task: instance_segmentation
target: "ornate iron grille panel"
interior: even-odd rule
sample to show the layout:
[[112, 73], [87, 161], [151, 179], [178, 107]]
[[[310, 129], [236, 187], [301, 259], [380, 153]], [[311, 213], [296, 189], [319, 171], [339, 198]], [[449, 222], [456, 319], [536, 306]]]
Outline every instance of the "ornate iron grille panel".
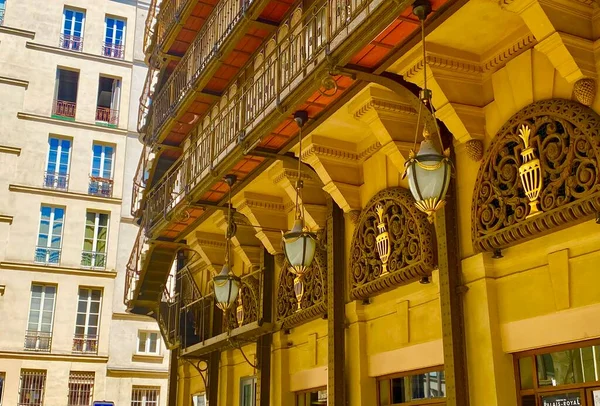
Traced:
[[306, 322], [321, 316], [325, 314], [327, 310], [327, 264], [326, 251], [322, 249], [318, 249], [313, 262], [302, 278], [303, 290], [299, 304], [297, 295], [295, 291], [295, 275], [288, 270], [289, 266], [287, 261], [284, 262], [279, 279], [277, 295], [277, 321], [282, 323], [282, 328], [289, 328]]
[[[241, 277], [242, 283], [238, 299], [238, 303], [231, 308], [227, 313], [227, 318], [223, 318], [223, 327], [225, 331], [234, 329], [251, 323], [256, 322], [260, 319], [259, 314], [259, 304], [261, 291], [260, 287], [262, 276], [262, 271], [257, 271]], [[241, 303], [243, 314], [242, 323], [238, 323], [238, 319], [236, 309]]]
[[[427, 220], [426, 216], [415, 207], [414, 201], [409, 191], [398, 187], [380, 191], [369, 201], [359, 217], [352, 239], [350, 258], [350, 273], [351, 295], [353, 299], [366, 298], [387, 289], [414, 281], [431, 273], [436, 264], [436, 245], [433, 226]], [[378, 225], [382, 222], [386, 223], [389, 241], [387, 251], [387, 273], [383, 274], [384, 268], [378, 248], [377, 239], [379, 232]], [[381, 218], [377, 209], [381, 210]]]
[[[490, 146], [478, 173], [472, 207], [472, 233], [475, 250], [489, 251], [533, 238], [556, 228], [590, 219], [600, 210], [600, 179], [599, 175], [600, 159], [600, 116], [590, 109], [574, 101], [559, 99], [551, 99], [530, 104], [516, 114], [499, 130]], [[523, 164], [522, 153], [525, 147], [519, 135], [523, 128], [530, 128], [529, 145], [536, 149], [541, 169], [541, 190], [539, 194], [539, 214], [530, 217], [530, 202], [518, 170]]]

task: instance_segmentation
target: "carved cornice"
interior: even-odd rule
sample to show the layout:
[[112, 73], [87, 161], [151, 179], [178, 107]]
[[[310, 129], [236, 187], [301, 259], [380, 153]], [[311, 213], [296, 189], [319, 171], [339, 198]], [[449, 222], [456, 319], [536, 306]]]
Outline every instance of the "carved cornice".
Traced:
[[490, 73], [496, 70], [518, 54], [534, 46], [536, 42], [536, 40], [533, 34], [528, 33], [516, 41], [516, 42], [492, 56], [486, 59], [482, 63], [482, 69], [484, 73]]
[[277, 202], [257, 199], [245, 198], [240, 203], [237, 208], [238, 211], [241, 211], [247, 208], [252, 210], [253, 209], [275, 211], [285, 211], [285, 206], [283, 202]]
[[358, 164], [363, 162], [377, 152], [381, 147], [381, 143], [378, 141], [370, 145], [362, 151], [358, 152], [331, 147], [313, 143], [302, 152], [302, 159], [306, 161], [312, 156], [323, 157], [343, 161], [352, 162]]
[[386, 100], [382, 100], [371, 98], [365, 103], [352, 113], [355, 119], [359, 120], [369, 112], [372, 110], [379, 112], [385, 112], [390, 113], [403, 114], [411, 116], [417, 116], [417, 111], [409, 105], [403, 103]]
[[[280, 182], [285, 179], [292, 179], [295, 181], [298, 177], [298, 170], [290, 168], [283, 168], [278, 174], [271, 179], [276, 185]], [[302, 170], [300, 176], [302, 180], [308, 181], [312, 180], [311, 176]]]

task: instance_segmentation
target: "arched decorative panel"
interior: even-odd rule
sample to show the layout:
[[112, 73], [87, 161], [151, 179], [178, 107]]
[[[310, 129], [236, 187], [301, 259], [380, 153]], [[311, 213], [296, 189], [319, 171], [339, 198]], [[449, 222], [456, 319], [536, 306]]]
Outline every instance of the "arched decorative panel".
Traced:
[[312, 264], [303, 277], [304, 293], [300, 302], [300, 308], [298, 308], [298, 303], [294, 289], [294, 281], [295, 275], [288, 270], [289, 267], [287, 261], [284, 261], [279, 280], [277, 292], [277, 321], [282, 323], [282, 328], [290, 328], [321, 316], [326, 313], [327, 288], [327, 270], [326, 251], [322, 249], [318, 249]]
[[[352, 239], [349, 264], [351, 297], [355, 299], [366, 298], [385, 290], [417, 280], [430, 274], [436, 265], [436, 244], [433, 225], [429, 223], [425, 215], [416, 208], [414, 201], [408, 190], [399, 187], [384, 190], [376, 194], [368, 203], [360, 215]], [[382, 229], [386, 229], [388, 244], [386, 261], [382, 261], [377, 245], [378, 235], [382, 234]]]
[[590, 219], [600, 210], [600, 116], [591, 109], [571, 100], [551, 99], [530, 104], [517, 113], [499, 130], [489, 148], [478, 173], [472, 206], [472, 234], [475, 250], [488, 251], [509, 246], [562, 227]]
[[[228, 312], [228, 319], [224, 318], [223, 321], [223, 327], [227, 332], [227, 329], [231, 330], [255, 322], [259, 320], [260, 282], [259, 278], [253, 275], [250, 275], [242, 278], [240, 290], [237, 303], [232, 306]], [[243, 316], [242, 323], [240, 324], [237, 317], [237, 309], [240, 305], [242, 306]], [[226, 326], [228, 322], [230, 326]]]

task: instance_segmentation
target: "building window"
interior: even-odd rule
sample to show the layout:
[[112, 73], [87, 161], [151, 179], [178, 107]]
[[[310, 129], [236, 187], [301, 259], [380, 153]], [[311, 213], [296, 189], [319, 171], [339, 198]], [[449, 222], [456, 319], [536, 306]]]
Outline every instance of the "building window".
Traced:
[[417, 403], [420, 405], [445, 405], [446, 387], [443, 367], [439, 367], [421, 372], [414, 372], [388, 377], [378, 378], [379, 406], [384, 406]]
[[324, 388], [313, 389], [296, 393], [296, 406], [302, 406], [323, 405], [327, 405], [327, 391], [326, 387], [322, 387]]
[[522, 406], [549, 405], [573, 405], [586, 404], [585, 399], [600, 399], [600, 340], [585, 344], [581, 343], [538, 350], [516, 355], [515, 359], [516, 367], [519, 372], [518, 377], [518, 390]]
[[198, 393], [192, 395], [192, 406], [206, 406], [206, 397], [205, 393]]
[[65, 212], [64, 208], [42, 205], [40, 211], [40, 222], [37, 245], [35, 253], [35, 262], [47, 264], [59, 264], [60, 260], [61, 252], [62, 235]]
[[96, 143], [94, 143], [92, 153], [93, 151], [90, 179], [90, 183], [88, 193], [92, 195], [96, 195], [106, 197], [112, 197], [112, 192], [113, 180], [112, 178], [113, 166], [114, 146]]
[[138, 340], [137, 353], [147, 355], [160, 355], [160, 338], [158, 332], [140, 331], [138, 333]]
[[76, 115], [76, 105], [78, 89], [79, 72], [73, 70], [58, 68], [57, 73], [55, 91], [55, 97], [52, 114], [53, 118], [58, 118], [70, 120], [74, 120]]
[[25, 338], [25, 343], [24, 347], [26, 350], [43, 351], [50, 351], [51, 346], [53, 323], [53, 314], [55, 305], [56, 293], [56, 286], [48, 285], [32, 284], [28, 325]]
[[101, 76], [99, 79], [98, 94], [97, 102], [96, 119], [97, 124], [103, 124], [112, 127], [116, 127], [118, 124], [121, 83], [119, 79]]
[[70, 371], [68, 387], [69, 389], [68, 406], [91, 406], [92, 404], [94, 381], [94, 372], [76, 372]]
[[0, 406], [2, 406], [3, 402], [4, 387], [5, 379], [5, 374], [4, 372], [0, 372]]
[[125, 34], [126, 24], [124, 20], [107, 16], [105, 20], [105, 39], [103, 49], [103, 55], [109, 57], [120, 59], [124, 59], [124, 54]]
[[245, 377], [241, 378], [240, 385], [240, 406], [256, 406], [256, 381], [257, 383], [256, 377]]
[[[0, 0], [0, 25], [1, 27], [4, 23], [4, 19], [6, 7], [6, 0]], [[1, 406], [1, 401], [0, 404]]]
[[46, 370], [21, 370], [19, 394], [19, 401], [18, 406], [42, 406], [43, 404], [44, 393], [46, 377]]
[[59, 44], [61, 48], [82, 52], [83, 47], [83, 33], [85, 16], [85, 12], [83, 11], [67, 8], [65, 8], [63, 14], [63, 28]]
[[159, 406], [159, 398], [160, 388], [148, 387], [136, 387], [134, 386], [132, 390], [132, 397], [131, 406]]
[[86, 222], [83, 248], [81, 265], [85, 267], [104, 269], [106, 265], [106, 250], [109, 222], [109, 214], [104, 213], [90, 212], [86, 212]]
[[75, 333], [73, 345], [73, 351], [81, 353], [97, 353], [98, 335], [99, 321], [101, 305], [102, 292], [100, 289], [80, 288], [78, 295], [78, 304], [77, 309]]
[[46, 169], [44, 180], [44, 187], [53, 189], [66, 190], [68, 189], [68, 176], [70, 160], [71, 144], [71, 140], [62, 138], [50, 137], [48, 140], [48, 153]]

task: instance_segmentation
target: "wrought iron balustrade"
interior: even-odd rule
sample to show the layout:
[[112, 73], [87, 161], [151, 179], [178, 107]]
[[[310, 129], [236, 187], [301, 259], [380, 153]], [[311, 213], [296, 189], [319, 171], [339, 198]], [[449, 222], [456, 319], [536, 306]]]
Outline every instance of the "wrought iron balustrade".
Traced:
[[156, 41], [159, 46], [161, 46], [167, 35], [173, 28], [176, 24], [180, 23], [179, 19], [179, 15], [186, 5], [193, 0], [163, 0], [160, 6], [160, 9], [157, 15], [156, 28], [157, 36]]
[[148, 53], [150, 45], [152, 45], [152, 40], [154, 36], [156, 22], [157, 10], [160, 0], [151, 0], [149, 7], [147, 16], [145, 22], [143, 41], [143, 52]]
[[[254, 1], [250, 0], [223, 0], [218, 3], [199, 33], [167, 81], [153, 99], [152, 117], [150, 123], [150, 127], [146, 132], [153, 142], [158, 131], [172, 112], [177, 110], [182, 100], [188, 95], [194, 84], [210, 60], [216, 56], [221, 45], [233, 31], [237, 23], [241, 20], [246, 8]], [[158, 37], [161, 37], [160, 20]], [[169, 13], [167, 8], [165, 13]]]
[[76, 353], [97, 354], [98, 350], [98, 339], [97, 335], [74, 334], [72, 352]]
[[116, 44], [104, 42], [102, 49], [102, 55], [104, 56], [113, 58], [118, 59], [124, 59], [124, 45], [120, 44]]
[[90, 181], [88, 189], [88, 194], [96, 196], [107, 197], [112, 197], [113, 187], [113, 179], [93, 176], [90, 176]]
[[102, 252], [88, 251], [84, 250], [82, 253], [81, 262], [81, 266], [84, 267], [94, 269], [106, 269], [106, 252]]
[[0, 26], [3, 26], [4, 24], [5, 8], [1, 8], [0, 11]]
[[150, 109], [154, 95], [154, 90], [158, 77], [158, 70], [151, 67], [149, 67], [144, 84], [144, 87], [140, 97], [140, 101], [138, 111], [138, 133], [145, 134], [152, 129], [147, 128], [147, 124], [151, 121], [151, 109]]
[[24, 350], [31, 351], [46, 352], [50, 352], [51, 348], [52, 338], [52, 332], [46, 332], [34, 330], [27, 330], [25, 335], [24, 346]]
[[129, 307], [135, 298], [135, 292], [139, 280], [143, 257], [144, 247], [147, 241], [144, 230], [144, 227], [140, 227], [127, 264], [126, 267], [126, 273], [124, 293], [124, 304]]
[[52, 115], [57, 116], [75, 119], [76, 111], [76, 103], [74, 102], [59, 100], [55, 100], [53, 106]]
[[61, 248], [57, 248], [37, 246], [35, 250], [35, 256], [34, 260], [36, 263], [40, 263], [48, 265], [58, 265], [60, 262], [61, 252]]
[[81, 52], [83, 49], [83, 37], [63, 34], [60, 34], [59, 47], [65, 49]]
[[61, 190], [67, 190], [68, 188], [69, 174], [62, 174], [54, 172], [50, 172], [46, 171], [44, 174], [44, 178], [43, 185], [45, 188]]
[[229, 331], [262, 320], [263, 308], [262, 310], [261, 299], [263, 295], [263, 280], [264, 274], [261, 270], [257, 270], [241, 277], [241, 285], [236, 304], [233, 305], [226, 313], [227, 317], [223, 318], [223, 327], [225, 331]]
[[144, 145], [133, 180], [131, 206], [131, 212], [132, 216], [137, 218], [141, 213], [143, 196], [146, 186], [147, 177], [153, 163], [155, 155], [150, 146]]
[[[351, 23], [355, 17], [373, 3], [382, 4], [381, 0], [358, 0], [346, 3], [347, 7], [337, 8], [337, 0], [329, 0], [304, 13], [304, 18], [295, 26], [291, 27], [287, 35], [277, 39], [275, 34], [265, 43], [265, 54], [271, 40], [277, 41], [274, 49], [264, 58], [264, 62], [247, 82], [239, 87], [243, 90], [228, 100], [227, 104], [207, 128], [200, 132], [194, 143], [147, 194], [145, 215], [150, 227], [157, 221], [165, 217], [183, 200], [193, 191], [195, 187], [227, 154], [230, 148], [236, 145], [260, 123], [263, 118], [276, 109], [276, 104], [284, 97], [306, 80], [311, 80], [310, 72], [325, 60], [326, 53], [341, 44], [338, 34], [344, 39], [352, 29]], [[156, 108], [154, 114], [161, 110]]]
[[97, 107], [96, 112], [95, 120], [98, 122], [104, 122], [111, 125], [117, 126], [118, 124], [119, 113], [118, 110], [111, 109], [106, 107]]

